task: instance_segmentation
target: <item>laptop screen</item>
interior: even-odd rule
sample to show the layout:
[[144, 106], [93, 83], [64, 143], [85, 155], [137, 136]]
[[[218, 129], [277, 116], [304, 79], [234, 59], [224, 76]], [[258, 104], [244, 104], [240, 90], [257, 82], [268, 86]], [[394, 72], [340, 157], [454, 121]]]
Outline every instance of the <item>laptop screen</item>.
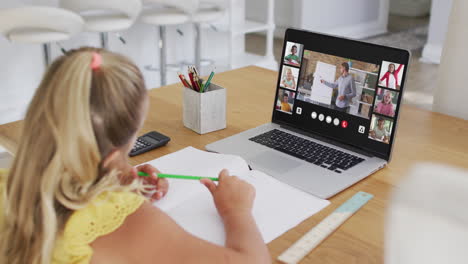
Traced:
[[346, 39], [292, 29], [286, 31], [282, 58], [280, 62], [280, 67], [273, 113], [273, 122], [286, 125], [356, 147], [388, 160], [390, 156], [398, 118], [408, 63], [410, 55], [408, 51]]

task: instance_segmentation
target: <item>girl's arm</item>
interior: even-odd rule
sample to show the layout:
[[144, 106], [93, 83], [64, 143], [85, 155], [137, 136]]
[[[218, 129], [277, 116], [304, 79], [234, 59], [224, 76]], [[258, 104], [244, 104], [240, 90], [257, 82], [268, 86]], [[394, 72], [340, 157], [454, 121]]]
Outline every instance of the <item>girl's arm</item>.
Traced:
[[375, 107], [374, 111], [378, 113], [382, 112], [381, 111], [381, 109], [382, 103], [380, 103], [382, 102], [378, 103]]
[[382, 77], [380, 80], [380, 82], [381, 82], [389, 77], [389, 73], [387, 71]]
[[403, 64], [400, 64], [396, 70], [395, 69], [395, 74], [398, 75], [399, 73], [399, 72], [403, 66]]
[[198, 238], [190, 234], [174, 222], [168, 215], [149, 203], [145, 203], [134, 213], [127, 217], [123, 225], [113, 232], [97, 239], [91, 244], [94, 253], [91, 263], [135, 263], [137, 259], [139, 263], [162, 263], [189, 264], [194, 263], [219, 264], [226, 263], [267, 264], [271, 263], [270, 255], [252, 216], [250, 205], [246, 206], [245, 200], [253, 200], [254, 192], [252, 187], [246, 187], [246, 183], [236, 178], [228, 176], [220, 177], [220, 184], [216, 185], [212, 182], [203, 182], [213, 195], [218, 211], [225, 225], [226, 237], [225, 247], [216, 245]]

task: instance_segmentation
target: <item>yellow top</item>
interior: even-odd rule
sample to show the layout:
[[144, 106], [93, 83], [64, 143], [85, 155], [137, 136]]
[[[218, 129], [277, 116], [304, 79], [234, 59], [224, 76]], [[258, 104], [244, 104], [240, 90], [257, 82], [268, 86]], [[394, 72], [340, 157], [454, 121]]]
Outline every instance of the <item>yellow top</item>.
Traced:
[[[97, 238], [113, 232], [123, 224], [127, 216], [133, 213], [141, 206], [145, 199], [141, 196], [131, 192], [104, 192], [94, 199], [84, 208], [73, 212], [66, 224], [62, 236], [58, 237], [53, 254], [53, 264], [60, 264], [64, 263], [77, 264], [84, 264], [90, 262], [93, 252], [90, 244]], [[2, 180], [6, 174], [6, 170], [0, 169], [0, 192], [3, 188]], [[3, 210], [0, 202], [0, 226], [3, 220]]]
[[291, 105], [290, 107], [289, 103], [281, 102], [281, 110], [288, 112], [291, 112]]

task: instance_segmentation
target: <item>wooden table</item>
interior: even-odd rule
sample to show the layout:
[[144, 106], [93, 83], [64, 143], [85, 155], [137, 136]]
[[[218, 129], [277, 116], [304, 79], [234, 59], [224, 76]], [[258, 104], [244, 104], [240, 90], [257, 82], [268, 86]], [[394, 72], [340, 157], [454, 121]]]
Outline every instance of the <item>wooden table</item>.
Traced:
[[[393, 159], [387, 167], [332, 198], [331, 205], [275, 240], [268, 245], [274, 259], [302, 235], [358, 191], [364, 191], [376, 195], [373, 199], [300, 263], [349, 263], [383, 263], [384, 233], [384, 223], [386, 210], [392, 190], [413, 164], [424, 161], [441, 163], [468, 168], [468, 121], [403, 105], [394, 150]], [[184, 127], [182, 123], [182, 90], [180, 84], [150, 90], [151, 104], [149, 114], [141, 134], [155, 129], [171, 137], [171, 142], [165, 147], [131, 159], [131, 163], [135, 165], [181, 149], [187, 146], [192, 146], [201, 149], [207, 144], [226, 137], [271, 121], [272, 105], [277, 77], [276, 72], [252, 66], [218, 74], [214, 77], [214, 82], [228, 89], [227, 128], [223, 130], [201, 136]], [[7, 144], [12, 149], [19, 138], [21, 121], [0, 126], [0, 145]]]

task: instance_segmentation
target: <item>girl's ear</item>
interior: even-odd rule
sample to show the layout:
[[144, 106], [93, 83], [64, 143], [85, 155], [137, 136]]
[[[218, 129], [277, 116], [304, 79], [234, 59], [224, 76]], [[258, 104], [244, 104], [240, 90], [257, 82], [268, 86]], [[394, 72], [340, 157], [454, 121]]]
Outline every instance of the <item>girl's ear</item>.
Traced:
[[104, 158], [102, 164], [103, 168], [109, 168], [111, 164], [118, 162], [118, 161], [121, 155], [121, 150], [117, 148], [115, 148]]

